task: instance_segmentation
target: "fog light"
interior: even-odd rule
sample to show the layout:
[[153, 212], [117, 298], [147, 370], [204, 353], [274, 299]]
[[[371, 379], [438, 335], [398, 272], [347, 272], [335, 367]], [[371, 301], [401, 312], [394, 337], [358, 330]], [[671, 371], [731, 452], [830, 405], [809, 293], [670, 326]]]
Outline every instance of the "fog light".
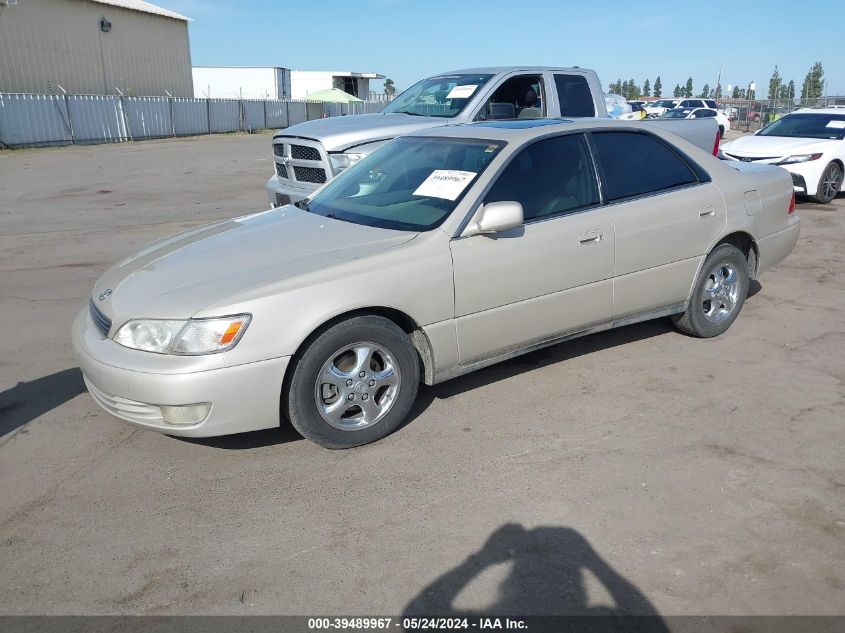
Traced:
[[173, 425], [191, 425], [201, 423], [207, 416], [211, 407], [211, 403], [195, 403], [197, 404], [179, 405], [160, 405], [163, 419], [166, 423]]

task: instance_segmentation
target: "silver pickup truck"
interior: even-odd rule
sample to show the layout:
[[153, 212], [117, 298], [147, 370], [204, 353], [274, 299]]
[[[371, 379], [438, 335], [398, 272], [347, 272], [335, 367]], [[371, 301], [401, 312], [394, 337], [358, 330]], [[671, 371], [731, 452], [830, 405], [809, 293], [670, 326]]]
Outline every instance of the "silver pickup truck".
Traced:
[[[581, 68], [529, 67], [492, 67], [452, 71], [424, 79], [399, 95], [379, 113], [329, 118], [304, 122], [279, 131], [273, 138], [274, 173], [266, 184], [270, 206], [274, 207], [302, 200], [348, 167], [393, 138], [433, 127], [496, 119], [579, 118], [608, 117], [600, 81], [595, 71]], [[718, 149], [718, 128], [712, 119], [650, 121], [642, 125], [659, 126], [714, 154]]]

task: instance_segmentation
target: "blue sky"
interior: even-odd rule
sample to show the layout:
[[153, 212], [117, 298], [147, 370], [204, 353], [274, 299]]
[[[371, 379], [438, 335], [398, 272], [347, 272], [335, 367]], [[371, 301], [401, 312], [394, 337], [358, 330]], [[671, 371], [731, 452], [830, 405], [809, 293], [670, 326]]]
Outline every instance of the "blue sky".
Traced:
[[633, 78], [639, 83], [661, 75], [665, 95], [692, 75], [696, 92], [707, 82], [713, 88], [721, 68], [723, 85], [758, 83], [758, 93], [765, 91], [776, 63], [784, 80], [794, 79], [799, 89], [808, 68], [818, 60], [824, 65], [827, 94], [845, 94], [845, 67], [840, 26], [845, 15], [845, 0], [810, 0], [804, 4], [782, 0], [743, 0], [737, 3], [628, 0], [568, 3], [563, 0], [532, 0], [528, 2], [414, 0], [240, 0], [152, 0], [159, 5], [191, 17], [190, 32], [193, 64], [202, 65], [282, 66], [301, 70], [377, 71], [392, 78], [400, 90], [428, 75], [461, 67], [520, 64], [578, 66], [596, 69], [605, 88], [611, 80]]

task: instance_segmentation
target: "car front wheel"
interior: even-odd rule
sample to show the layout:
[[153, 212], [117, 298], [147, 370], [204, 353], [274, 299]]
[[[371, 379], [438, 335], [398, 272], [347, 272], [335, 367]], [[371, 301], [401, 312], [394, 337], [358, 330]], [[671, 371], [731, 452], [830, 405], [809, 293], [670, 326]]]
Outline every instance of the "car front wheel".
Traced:
[[810, 197], [814, 202], [825, 204], [829, 203], [835, 199], [841, 188], [843, 180], [843, 172], [839, 165], [832, 161], [825, 169], [821, 177], [815, 195]]
[[679, 330], [689, 335], [704, 338], [717, 336], [725, 332], [737, 317], [747, 296], [749, 281], [748, 262], [743, 253], [736, 247], [730, 244], [723, 244], [716, 247], [707, 257], [695, 284], [689, 304], [684, 313], [673, 316], [673, 322]]
[[288, 418], [294, 427], [305, 437], [324, 447], [333, 449], [354, 447], [381, 439], [401, 426], [412, 405], [418, 390], [420, 376], [418, 356], [407, 334], [390, 320], [376, 316], [360, 316], [333, 325], [314, 338], [292, 363], [285, 405]]

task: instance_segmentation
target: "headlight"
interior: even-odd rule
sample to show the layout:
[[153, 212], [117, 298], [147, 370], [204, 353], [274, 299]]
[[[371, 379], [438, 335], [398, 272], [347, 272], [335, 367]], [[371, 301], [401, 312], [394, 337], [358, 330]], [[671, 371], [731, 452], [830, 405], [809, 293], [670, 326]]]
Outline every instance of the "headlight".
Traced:
[[199, 355], [223, 352], [233, 348], [243, 336], [251, 319], [251, 315], [235, 315], [227, 317], [203, 319], [191, 319], [186, 321], [142, 319], [132, 320], [123, 325], [114, 335], [113, 340], [119, 344], [129, 348], [163, 354], [188, 355]]
[[811, 161], [819, 159], [824, 154], [820, 153], [814, 153], [816, 154], [793, 155], [786, 158], [776, 163], [780, 165], [786, 164], [799, 163]]
[[334, 153], [328, 155], [335, 175], [337, 175], [363, 158], [367, 154], [361, 153]]

